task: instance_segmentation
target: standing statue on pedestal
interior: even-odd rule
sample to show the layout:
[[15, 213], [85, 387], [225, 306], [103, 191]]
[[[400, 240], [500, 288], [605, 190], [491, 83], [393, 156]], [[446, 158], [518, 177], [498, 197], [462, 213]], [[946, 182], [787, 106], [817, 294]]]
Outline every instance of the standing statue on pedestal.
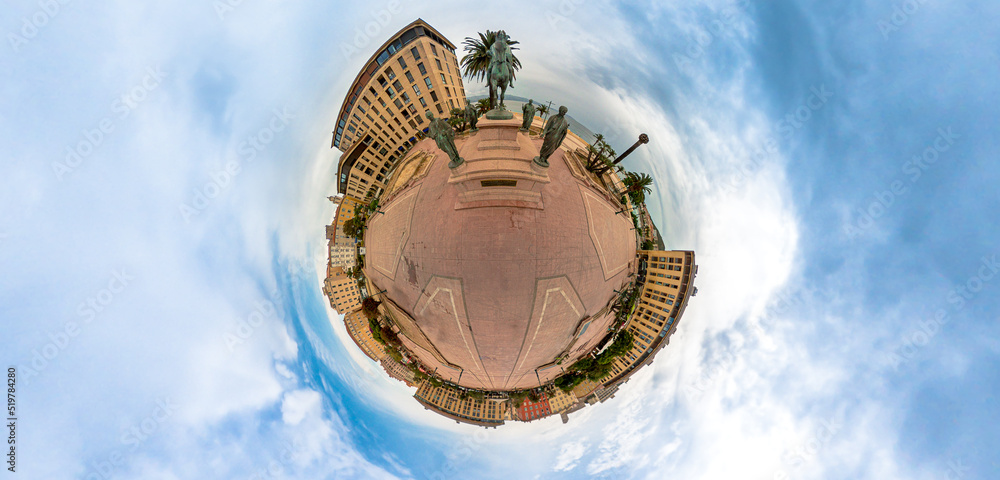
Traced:
[[534, 158], [534, 162], [539, 165], [545, 167], [549, 166], [548, 159], [562, 143], [568, 131], [568, 122], [565, 117], [568, 110], [566, 106], [560, 106], [558, 114], [549, 118], [545, 124], [543, 131], [543, 143], [539, 155]]
[[523, 115], [522, 125], [521, 126], [520, 131], [527, 132], [529, 129], [534, 117], [536, 110], [535, 106], [533, 104], [533, 100], [530, 98], [528, 103], [523, 105], [522, 109]]
[[465, 161], [459, 155], [454, 142], [455, 130], [443, 119], [436, 119], [429, 110], [426, 115], [430, 122], [427, 136], [434, 139], [438, 147], [448, 155], [451, 161], [448, 166], [455, 169]]
[[468, 123], [472, 132], [478, 131], [477, 125], [478, 117], [478, 109], [471, 104], [471, 100], [467, 100], [467, 105], [464, 110], [464, 115], [465, 119]]
[[496, 99], [491, 111], [486, 114], [487, 119], [513, 119], [513, 114], [505, 110], [504, 103], [504, 97], [506, 89], [511, 83], [513, 76], [513, 57], [508, 42], [508, 37], [504, 30], [497, 31], [496, 37], [488, 52], [490, 59], [487, 75], [487, 81], [490, 91], [490, 97]]

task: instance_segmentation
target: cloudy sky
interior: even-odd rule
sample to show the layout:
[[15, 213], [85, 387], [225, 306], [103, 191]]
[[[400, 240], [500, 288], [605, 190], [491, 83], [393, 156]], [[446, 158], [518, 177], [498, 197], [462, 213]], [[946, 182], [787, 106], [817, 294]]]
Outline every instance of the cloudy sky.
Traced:
[[[1000, 135], [1000, 4], [991, 1], [687, 2], [510, 1], [472, 7], [460, 2], [263, 2], [228, 0], [159, 3], [40, 1], [7, 2], [0, 24], [6, 44], [0, 47], [0, 340], [4, 367], [17, 367], [17, 474], [11, 479], [388, 478], [992, 479], [1000, 477], [1000, 373], [1000, 198]], [[419, 16], [456, 42], [481, 30], [503, 28], [520, 43], [523, 68], [511, 94], [559, 104], [622, 151], [642, 131], [652, 140], [625, 162], [629, 169], [653, 174], [658, 190], [647, 200], [669, 248], [696, 250], [699, 290], [671, 343], [610, 402], [575, 413], [566, 426], [557, 418], [489, 430], [457, 425], [424, 410], [355, 348], [319, 290], [337, 151], [329, 149], [336, 111], [357, 71], [379, 43]], [[483, 93], [483, 85], [466, 83], [469, 94]]]

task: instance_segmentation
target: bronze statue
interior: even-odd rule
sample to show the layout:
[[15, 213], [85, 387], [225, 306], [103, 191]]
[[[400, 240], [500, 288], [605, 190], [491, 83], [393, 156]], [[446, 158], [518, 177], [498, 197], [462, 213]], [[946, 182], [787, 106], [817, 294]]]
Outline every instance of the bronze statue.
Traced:
[[478, 109], [471, 104], [471, 100], [467, 100], [467, 105], [464, 110], [464, 115], [465, 119], [469, 124], [472, 132], [478, 131], [477, 125], [478, 117]]
[[566, 106], [560, 106], [558, 114], [548, 119], [545, 124], [543, 131], [543, 143], [539, 155], [534, 158], [534, 162], [539, 165], [545, 167], [549, 167], [548, 159], [562, 143], [568, 131], [568, 122], [565, 117], [568, 110]]
[[490, 59], [487, 75], [487, 81], [490, 91], [490, 97], [496, 101], [492, 106], [491, 112], [486, 115], [488, 119], [507, 119], [512, 118], [512, 114], [504, 111], [504, 95], [513, 78], [513, 56], [507, 41], [509, 36], [501, 29], [496, 35], [495, 39], [488, 52]]
[[529, 98], [529, 102], [522, 107], [523, 117], [522, 124], [520, 130], [526, 132], [528, 131], [533, 120], [536, 110], [535, 106], [533, 104], [533, 100]]
[[448, 166], [455, 169], [465, 161], [459, 155], [454, 142], [455, 130], [443, 119], [436, 119], [432, 112], [428, 111], [426, 115], [430, 122], [427, 135], [435, 140], [438, 147], [448, 155], [451, 161]]

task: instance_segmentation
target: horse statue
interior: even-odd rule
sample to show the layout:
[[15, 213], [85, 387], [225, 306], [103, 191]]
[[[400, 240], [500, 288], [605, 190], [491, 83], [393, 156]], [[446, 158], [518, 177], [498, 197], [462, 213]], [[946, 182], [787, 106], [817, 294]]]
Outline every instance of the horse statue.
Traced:
[[[495, 110], [499, 110], [504, 108], [504, 95], [507, 88], [511, 83], [513, 76], [513, 56], [508, 43], [508, 35], [502, 30], [497, 32], [495, 39], [488, 52], [490, 59], [487, 75], [487, 79], [490, 91], [490, 96], [497, 102], [491, 107]], [[499, 96], [497, 91], [499, 88]]]

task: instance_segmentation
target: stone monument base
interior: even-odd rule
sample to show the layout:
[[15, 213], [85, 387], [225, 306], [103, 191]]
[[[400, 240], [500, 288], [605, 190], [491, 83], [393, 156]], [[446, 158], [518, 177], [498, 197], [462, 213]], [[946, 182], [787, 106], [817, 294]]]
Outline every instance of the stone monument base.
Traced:
[[513, 118], [513, 113], [512, 113], [501, 106], [502, 107], [495, 108], [487, 112], [485, 115], [486, 118], [492, 120], [508, 120]]
[[547, 169], [533, 164], [532, 159], [538, 155], [538, 148], [528, 135], [518, 131], [521, 122], [513, 119], [503, 120], [487, 120], [479, 123], [481, 131], [475, 136], [467, 137], [459, 147], [460, 155], [464, 160], [457, 168], [452, 168], [448, 183], [455, 185], [458, 195], [454, 210], [473, 208], [504, 206], [544, 210], [541, 189], [550, 182]]

